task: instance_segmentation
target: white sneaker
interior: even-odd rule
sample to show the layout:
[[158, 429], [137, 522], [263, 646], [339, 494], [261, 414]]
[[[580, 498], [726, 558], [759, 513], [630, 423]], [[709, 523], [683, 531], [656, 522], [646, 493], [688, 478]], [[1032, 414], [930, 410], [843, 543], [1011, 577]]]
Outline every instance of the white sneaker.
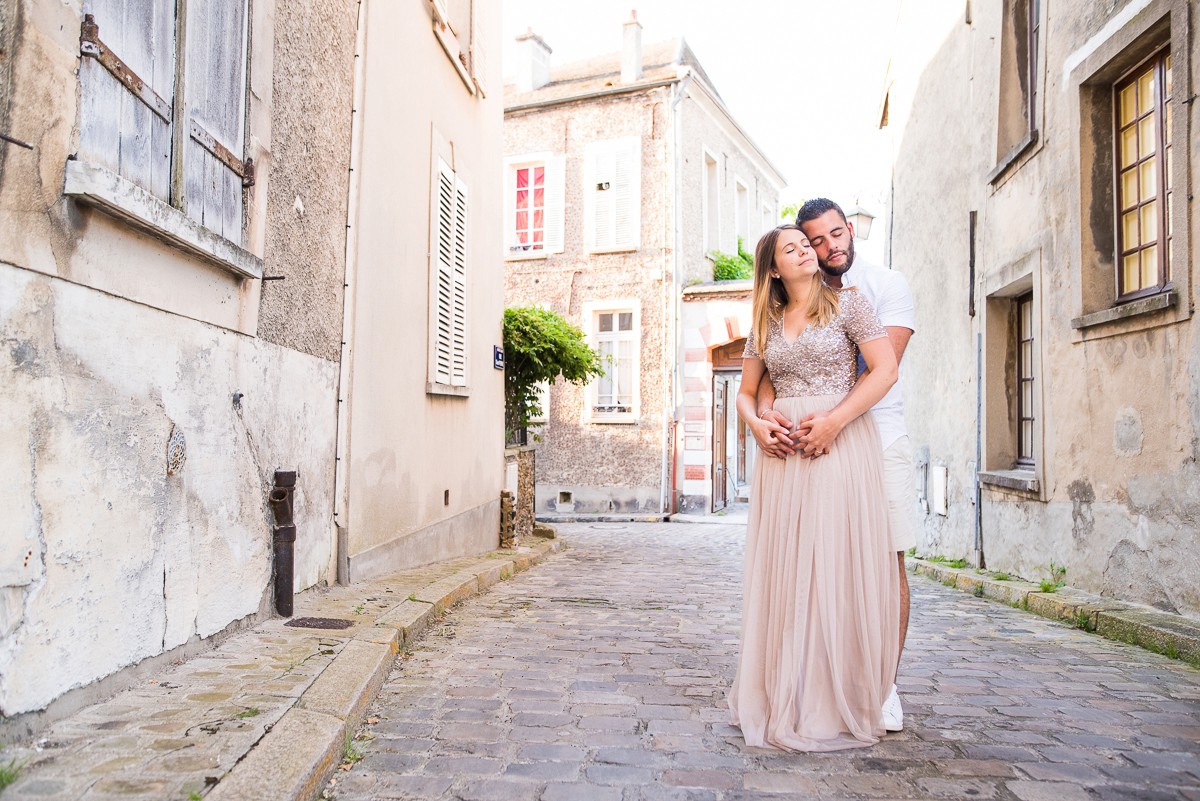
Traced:
[[898, 732], [903, 730], [903, 711], [900, 699], [895, 684], [893, 684], [889, 695], [883, 704], [882, 709], [882, 715], [885, 731], [890, 732]]

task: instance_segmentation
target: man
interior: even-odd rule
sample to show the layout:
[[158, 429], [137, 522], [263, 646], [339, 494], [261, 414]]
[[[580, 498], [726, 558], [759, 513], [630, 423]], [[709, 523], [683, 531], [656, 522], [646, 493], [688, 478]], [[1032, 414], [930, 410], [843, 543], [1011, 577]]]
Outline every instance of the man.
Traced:
[[[835, 288], [854, 287], [873, 305], [900, 362], [915, 328], [915, 307], [910, 287], [901, 273], [872, 264], [855, 254], [854, 229], [837, 203], [818, 197], [803, 204], [796, 219], [816, 253], [827, 284]], [[913, 449], [905, 428], [903, 412], [902, 370], [899, 380], [872, 410], [882, 440], [885, 487], [890, 515], [892, 547], [897, 553], [900, 594], [899, 652], [904, 649], [910, 604], [904, 552], [917, 545], [911, 511], [915, 490], [913, 480]], [[802, 456], [813, 458], [827, 452], [838, 432], [820, 415], [800, 422], [795, 444], [787, 435], [795, 423], [772, 410], [774, 391], [768, 377], [760, 384], [757, 409], [760, 417], [778, 424], [775, 441], [759, 444], [769, 455], [785, 457], [799, 449]], [[903, 712], [895, 684], [882, 710], [887, 731], [900, 731], [903, 727]]]

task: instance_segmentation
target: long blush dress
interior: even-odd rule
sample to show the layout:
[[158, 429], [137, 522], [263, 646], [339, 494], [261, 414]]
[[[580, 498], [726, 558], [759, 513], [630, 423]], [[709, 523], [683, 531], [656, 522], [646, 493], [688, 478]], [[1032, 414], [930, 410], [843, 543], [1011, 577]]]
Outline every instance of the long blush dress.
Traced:
[[[897, 562], [890, 545], [887, 501], [883, 484], [881, 443], [872, 414], [863, 414], [838, 435], [829, 453], [814, 460], [800, 457], [757, 459], [752, 487], [745, 552], [742, 627], [737, 673], [729, 695], [732, 723], [740, 727], [747, 745], [799, 751], [827, 751], [874, 745], [884, 732], [880, 710], [894, 680], [898, 649], [899, 608]], [[840, 292], [838, 316], [826, 326], [809, 325], [792, 343], [785, 340], [780, 319], [770, 324], [764, 358], [757, 353], [753, 335], [748, 337], [744, 356], [763, 358], [778, 395], [774, 407], [796, 423], [815, 411], [832, 409], [856, 383], [858, 343], [887, 336], [869, 303], [854, 290]]]

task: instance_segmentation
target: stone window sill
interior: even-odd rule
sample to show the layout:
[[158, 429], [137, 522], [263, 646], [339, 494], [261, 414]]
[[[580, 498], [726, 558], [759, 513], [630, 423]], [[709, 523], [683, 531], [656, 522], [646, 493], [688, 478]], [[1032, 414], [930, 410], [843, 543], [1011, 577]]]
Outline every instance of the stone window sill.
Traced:
[[1073, 329], [1084, 330], [1097, 326], [1163, 310], [1176, 306], [1180, 300], [1177, 290], [1169, 290], [1162, 293], [1115, 306], [1072, 319], [1071, 324]]
[[241, 278], [262, 278], [263, 263], [261, 259], [194, 221], [182, 212], [129, 181], [100, 166], [70, 159], [66, 165], [64, 194], [113, 216], [175, 248], [206, 260]]
[[1035, 146], [1039, 138], [1039, 132], [1035, 129], [1029, 132], [1008, 154], [1003, 157], [988, 175], [986, 179], [989, 185], [994, 185], [1000, 182], [1027, 152]]
[[1000, 470], [980, 471], [978, 475], [980, 483], [987, 486], [1032, 493], [1040, 492], [1040, 483], [1033, 470], [1017, 469], [1012, 470]]
[[456, 386], [427, 382], [426, 389], [426, 393], [430, 395], [438, 395], [458, 397], [469, 397], [471, 393], [469, 387], [461, 386]]

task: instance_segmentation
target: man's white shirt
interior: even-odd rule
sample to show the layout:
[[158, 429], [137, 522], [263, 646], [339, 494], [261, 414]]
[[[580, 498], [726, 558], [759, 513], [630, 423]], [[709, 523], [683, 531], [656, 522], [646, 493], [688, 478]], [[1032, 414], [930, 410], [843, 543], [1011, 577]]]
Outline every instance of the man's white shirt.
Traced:
[[[842, 277], [842, 287], [856, 287], [874, 308], [883, 327], [903, 327], [915, 332], [915, 307], [912, 293], [907, 281], [901, 273], [872, 263], [857, 254], [852, 266]], [[872, 409], [885, 451], [900, 438], [907, 435], [903, 409], [903, 367], [901, 366], [897, 381], [889, 391]]]

